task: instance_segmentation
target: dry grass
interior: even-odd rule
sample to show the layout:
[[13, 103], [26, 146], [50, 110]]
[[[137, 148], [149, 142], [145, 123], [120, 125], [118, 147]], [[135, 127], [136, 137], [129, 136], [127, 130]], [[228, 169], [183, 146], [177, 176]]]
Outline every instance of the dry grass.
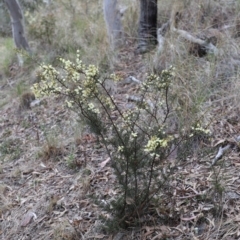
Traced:
[[[33, 82], [39, 80], [32, 74], [37, 71], [39, 62], [54, 63], [57, 56], [73, 59], [78, 48], [84, 62], [98, 65], [104, 73], [116, 69], [120, 75], [131, 75], [143, 81], [145, 72], [149, 70], [160, 70], [172, 65], [176, 68], [176, 75], [173, 85], [173, 96], [175, 103], [172, 120], [173, 129], [184, 129], [188, 131], [192, 124], [197, 119], [212, 130], [212, 142], [208, 145], [209, 153], [200, 150], [194, 157], [188, 158], [169, 182], [168, 190], [161, 195], [162, 205], [157, 208], [154, 214], [141, 224], [139, 230], [118, 233], [125, 239], [239, 239], [239, 211], [240, 205], [239, 188], [239, 154], [237, 146], [219, 161], [215, 167], [210, 167], [210, 162], [217, 152], [218, 142], [238, 136], [240, 131], [239, 116], [239, 49], [239, 1], [182, 1], [184, 8], [180, 8], [181, 16], [177, 28], [185, 30], [196, 36], [205, 35], [210, 28], [218, 28], [219, 36], [216, 46], [221, 52], [218, 56], [208, 55], [201, 58], [190, 54], [191, 44], [175, 34], [167, 32], [164, 50], [159, 57], [154, 51], [141, 57], [134, 55], [137, 33], [138, 5], [137, 1], [121, 1], [128, 6], [124, 20], [124, 26], [127, 46], [120, 51], [116, 61], [116, 55], [109, 50], [100, 1], [56, 0], [48, 10], [42, 5], [33, 13], [28, 13], [26, 21], [29, 41], [34, 53], [33, 60], [28, 59], [23, 69], [14, 70], [16, 59], [12, 50], [13, 45], [8, 38], [2, 37], [0, 51], [0, 107], [0, 236], [4, 239], [25, 239], [28, 235], [33, 239], [110, 239], [114, 237], [101, 232], [99, 215], [107, 215], [93, 203], [89, 196], [95, 194], [104, 202], [117, 194], [115, 176], [112, 169], [108, 164], [102, 168], [100, 164], [107, 159], [107, 155], [85, 128], [77, 123], [77, 116], [64, 108], [62, 100], [51, 97], [46, 99], [47, 104], [24, 110], [18, 115], [19, 97]], [[165, 22], [169, 19], [174, 1], [164, 0], [159, 3], [159, 25]], [[116, 90], [117, 99], [127, 105], [125, 98], [126, 94], [135, 94], [135, 87], [126, 86]], [[22, 226], [29, 211], [34, 213], [26, 226]], [[46, 133], [54, 137], [46, 140]], [[54, 31], [45, 31], [54, 26]]]

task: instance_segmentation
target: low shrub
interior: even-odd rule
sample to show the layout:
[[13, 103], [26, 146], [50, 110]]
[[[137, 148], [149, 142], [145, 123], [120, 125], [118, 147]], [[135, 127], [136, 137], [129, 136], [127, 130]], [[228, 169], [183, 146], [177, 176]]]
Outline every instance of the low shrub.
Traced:
[[[85, 123], [98, 138], [100, 142], [104, 147], [111, 160], [111, 164], [116, 174], [118, 183], [117, 190], [120, 193], [114, 199], [110, 199], [103, 207], [112, 214], [111, 219], [106, 219], [110, 230], [114, 227], [126, 227], [136, 225], [141, 217], [147, 213], [151, 204], [160, 204], [161, 198], [159, 197], [161, 192], [165, 187], [171, 175], [176, 169], [176, 165], [167, 160], [169, 155], [173, 152], [183, 139], [183, 135], [180, 131], [178, 134], [168, 131], [171, 118], [174, 113], [174, 103], [169, 99], [173, 99], [170, 93], [175, 73], [173, 67], [163, 71], [160, 75], [151, 74], [147, 76], [144, 82], [139, 87], [138, 97], [135, 99], [131, 108], [123, 107], [115, 98], [107, 87], [107, 83], [110, 81], [117, 83], [119, 79], [114, 73], [108, 77], [102, 76], [96, 66], [92, 65], [87, 66], [83, 64], [78, 53], [75, 63], [64, 59], [60, 59], [61, 66], [55, 67], [48, 65], [42, 65], [40, 73], [41, 81], [33, 86], [33, 90], [36, 96], [53, 94], [63, 96], [66, 106], [79, 114], [79, 118]], [[189, 134], [189, 138], [193, 137], [194, 133], [189, 125], [189, 131], [184, 132]], [[199, 124], [196, 132], [205, 131]]]

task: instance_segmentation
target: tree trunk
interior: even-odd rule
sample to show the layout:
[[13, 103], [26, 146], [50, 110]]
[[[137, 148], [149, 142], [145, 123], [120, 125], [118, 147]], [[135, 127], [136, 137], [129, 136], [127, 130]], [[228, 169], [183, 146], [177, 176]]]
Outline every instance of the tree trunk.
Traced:
[[19, 49], [23, 49], [29, 52], [30, 52], [30, 50], [25, 34], [24, 27], [24, 23], [23, 16], [20, 5], [19, 6], [18, 0], [5, 0], [5, 2], [9, 11], [11, 17], [12, 29], [13, 38], [16, 46]]
[[143, 52], [153, 45], [157, 44], [157, 0], [140, 0], [140, 10], [139, 31], [139, 42], [138, 47], [141, 52]]
[[119, 0], [103, 0], [103, 7], [104, 17], [110, 42], [112, 48], [115, 49], [122, 45], [123, 41], [123, 35], [121, 19], [121, 13], [118, 7], [118, 3], [116, 2]]

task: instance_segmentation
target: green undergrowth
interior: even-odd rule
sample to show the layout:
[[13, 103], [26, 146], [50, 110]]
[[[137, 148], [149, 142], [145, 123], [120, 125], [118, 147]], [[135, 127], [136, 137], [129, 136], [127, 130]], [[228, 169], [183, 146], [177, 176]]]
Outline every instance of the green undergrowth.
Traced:
[[0, 38], [0, 73], [4, 75], [9, 75], [10, 73], [10, 68], [9, 70], [10, 65], [13, 61], [15, 55], [14, 44], [13, 39], [9, 37], [10, 38]]

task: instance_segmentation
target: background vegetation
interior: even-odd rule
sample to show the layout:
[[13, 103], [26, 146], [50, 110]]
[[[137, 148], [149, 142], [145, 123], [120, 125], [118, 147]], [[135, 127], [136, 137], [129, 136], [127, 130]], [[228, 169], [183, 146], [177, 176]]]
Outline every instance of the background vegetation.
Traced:
[[[239, 158], [238, 148], [239, 112], [239, 16], [239, 1], [177, 1], [159, 0], [159, 27], [170, 19], [173, 9], [179, 12], [178, 29], [184, 30], [201, 39], [215, 39], [215, 45], [219, 51], [219, 55], [207, 54], [200, 56], [192, 44], [169, 30], [165, 35], [165, 44], [162, 53], [158, 54], [157, 49], [144, 55], [136, 55], [138, 11], [138, 1], [121, 1], [122, 5], [127, 7], [123, 19], [125, 34], [125, 45], [117, 53], [110, 50], [102, 13], [101, 1], [56, 0], [50, 4], [22, 0], [27, 34], [33, 56], [25, 56], [24, 68], [18, 68], [16, 54], [11, 36], [10, 21], [6, 11], [0, 13], [1, 22], [0, 35], [0, 110], [0, 210], [1, 222], [0, 235], [5, 239], [23, 239], [30, 235], [33, 239], [237, 239], [239, 235], [239, 212], [238, 174]], [[60, 94], [35, 98], [31, 92], [31, 87], [43, 78], [41, 64], [54, 66], [62, 77], [67, 73], [59, 61], [60, 57], [75, 62], [77, 51], [80, 59], [87, 65], [92, 64], [98, 67], [98, 79], [105, 79], [104, 84], [108, 97], [113, 96], [115, 106], [120, 107], [107, 112], [111, 115], [102, 114], [100, 120], [106, 124], [107, 138], [105, 142], [109, 148], [110, 155], [105, 152], [104, 139], [95, 134], [83, 118], [79, 109], [66, 107], [65, 102], [71, 107], [72, 103], [67, 97]], [[151, 120], [152, 125], [146, 126], [146, 111], [142, 117], [131, 119], [132, 129], [145, 133], [146, 139], [138, 132], [140, 138], [135, 141], [134, 132], [121, 130], [121, 137], [126, 145], [125, 151], [115, 139], [110, 137], [117, 133], [110, 129], [110, 121], [114, 121], [115, 126], [121, 128], [124, 118], [119, 118], [122, 112], [137, 109], [139, 115], [142, 108], [143, 98], [147, 106], [153, 105], [154, 112], [145, 109], [151, 118], [163, 119], [164, 126], [160, 125], [159, 138], [171, 142], [167, 148], [156, 145], [154, 149], [159, 151], [157, 159], [154, 155], [144, 156], [144, 150], [155, 131], [155, 121]], [[174, 75], [171, 71], [171, 84], [166, 95], [166, 86], [158, 90], [156, 85], [163, 76], [162, 70], [174, 68]], [[162, 187], [154, 192], [155, 185], [151, 188], [151, 201], [142, 201], [149, 189], [143, 181], [154, 174], [154, 184]], [[218, 152], [219, 146], [229, 145], [230, 151], [212, 167], [212, 162]], [[153, 72], [154, 85], [144, 94], [142, 88]], [[134, 163], [135, 159], [141, 159], [141, 166], [137, 172]], [[76, 83], [68, 82], [70, 91], [76, 90]], [[129, 185], [120, 181], [129, 174]], [[126, 163], [131, 164], [131, 169], [126, 171]], [[131, 155], [134, 151], [139, 153], [137, 158]], [[113, 224], [103, 228], [109, 220]], [[75, 100], [75, 95], [71, 95], [70, 100]], [[154, 159], [154, 166], [148, 164]], [[113, 160], [120, 162], [114, 166]], [[211, 36], [212, 28], [216, 32]], [[136, 188], [136, 181], [140, 187]], [[136, 189], [140, 191], [134, 195]], [[116, 82], [114, 78], [121, 79]]]

